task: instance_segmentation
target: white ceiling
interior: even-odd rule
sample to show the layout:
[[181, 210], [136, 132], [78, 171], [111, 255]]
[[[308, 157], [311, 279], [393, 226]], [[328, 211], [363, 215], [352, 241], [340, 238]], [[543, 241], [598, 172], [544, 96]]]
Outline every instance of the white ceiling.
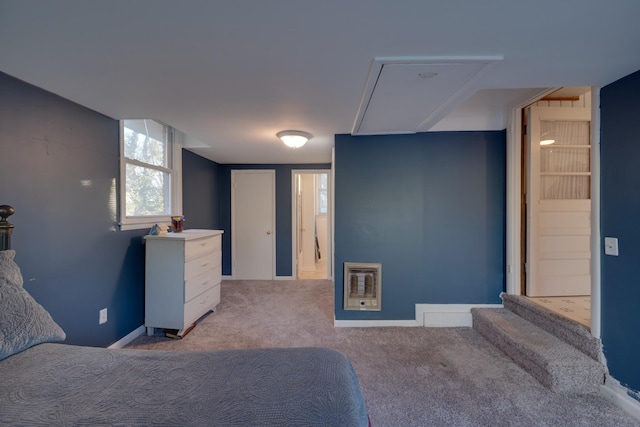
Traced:
[[[0, 0], [0, 70], [114, 118], [152, 118], [161, 120], [186, 133], [193, 151], [221, 163], [296, 163], [329, 162], [335, 133], [351, 133], [374, 59], [384, 57], [496, 56], [504, 58], [473, 82], [469, 98], [449, 103], [446, 116], [430, 130], [503, 130], [507, 109], [538, 92], [535, 88], [570, 86], [602, 86], [640, 69], [640, 1], [636, 0], [392, 0], [152, 0], [68, 1]], [[315, 135], [308, 144], [297, 150], [288, 149], [274, 136], [279, 130], [298, 129]], [[407, 106], [407, 115], [417, 113]]]

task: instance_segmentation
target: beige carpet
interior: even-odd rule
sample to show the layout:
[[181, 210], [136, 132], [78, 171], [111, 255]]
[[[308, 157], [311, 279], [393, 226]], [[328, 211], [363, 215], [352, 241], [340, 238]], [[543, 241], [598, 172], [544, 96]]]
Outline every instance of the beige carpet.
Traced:
[[599, 396], [577, 396], [557, 395], [547, 390], [470, 328], [333, 328], [333, 287], [330, 281], [225, 281], [222, 285], [222, 301], [216, 312], [205, 317], [191, 333], [181, 340], [142, 336], [133, 341], [127, 348], [175, 350], [208, 350], [252, 348], [320, 346], [338, 349], [350, 358], [358, 375], [373, 426], [639, 426], [639, 422]]

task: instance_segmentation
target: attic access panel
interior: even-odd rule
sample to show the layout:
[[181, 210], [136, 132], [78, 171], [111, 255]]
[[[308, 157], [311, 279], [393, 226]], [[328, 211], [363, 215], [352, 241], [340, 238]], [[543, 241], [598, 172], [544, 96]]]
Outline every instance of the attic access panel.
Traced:
[[494, 63], [502, 57], [442, 57], [438, 58], [378, 58], [373, 61], [368, 81], [352, 131], [352, 135], [411, 133], [427, 130], [480, 89], [478, 85], [479, 77]]

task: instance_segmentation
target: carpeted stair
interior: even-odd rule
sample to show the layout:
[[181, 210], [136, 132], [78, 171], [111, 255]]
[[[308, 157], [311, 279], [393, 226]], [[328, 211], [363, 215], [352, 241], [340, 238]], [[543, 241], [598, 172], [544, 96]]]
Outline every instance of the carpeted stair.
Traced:
[[601, 345], [600, 340], [594, 337], [586, 327], [571, 319], [564, 317], [533, 302], [527, 298], [522, 296], [510, 295], [503, 293], [501, 296], [505, 308], [513, 312], [519, 316], [529, 321], [586, 354], [595, 360], [599, 360], [601, 351]]
[[[506, 308], [493, 309], [489, 308], [473, 308], [472, 312], [474, 329], [500, 350], [512, 359], [541, 383], [555, 392], [578, 394], [597, 393], [604, 380], [605, 370], [601, 363], [554, 335]], [[505, 307], [514, 307], [511, 303], [505, 302]], [[522, 309], [518, 306], [516, 310]]]

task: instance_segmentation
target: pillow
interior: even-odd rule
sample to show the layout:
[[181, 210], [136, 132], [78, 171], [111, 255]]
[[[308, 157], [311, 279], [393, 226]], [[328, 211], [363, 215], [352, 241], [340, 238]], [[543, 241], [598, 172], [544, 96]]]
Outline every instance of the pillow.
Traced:
[[0, 279], [5, 278], [10, 282], [14, 283], [18, 286], [23, 286], [23, 279], [18, 265], [14, 262], [15, 252], [14, 250], [5, 250], [0, 252]]
[[4, 278], [0, 278], [0, 360], [4, 359], [40, 343], [61, 341], [66, 338], [64, 331], [53, 320], [48, 312], [30, 296], [24, 288]]

